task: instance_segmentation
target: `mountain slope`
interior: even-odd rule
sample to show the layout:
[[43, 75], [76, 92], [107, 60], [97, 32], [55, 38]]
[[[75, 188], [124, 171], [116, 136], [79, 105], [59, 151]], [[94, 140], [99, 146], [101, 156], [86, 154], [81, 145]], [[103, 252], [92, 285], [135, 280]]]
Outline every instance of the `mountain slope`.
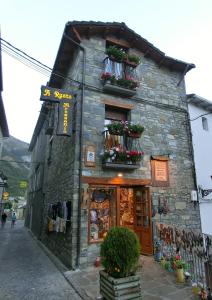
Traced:
[[3, 147], [2, 155], [0, 163], [0, 169], [8, 178], [8, 186], [7, 190], [11, 196], [24, 196], [25, 190], [20, 188], [20, 181], [28, 179], [30, 164], [30, 154], [28, 150], [29, 145], [26, 143], [14, 137], [10, 136], [9, 138], [4, 140]]

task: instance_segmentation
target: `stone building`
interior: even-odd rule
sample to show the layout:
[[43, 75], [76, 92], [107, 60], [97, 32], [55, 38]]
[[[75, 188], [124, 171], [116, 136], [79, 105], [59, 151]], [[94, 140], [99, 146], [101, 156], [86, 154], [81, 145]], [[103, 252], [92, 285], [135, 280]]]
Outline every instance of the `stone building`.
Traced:
[[[153, 244], [152, 221], [157, 220], [180, 226], [200, 229], [199, 209], [191, 202], [191, 191], [196, 189], [184, 78], [187, 72], [196, 66], [167, 56], [153, 45], [130, 29], [123, 23], [81, 22], [73, 21], [66, 24], [52, 73], [46, 91], [50, 93], [51, 88], [69, 90], [74, 96], [70, 101], [72, 134], [58, 134], [59, 115], [58, 110], [62, 104], [49, 101], [44, 102], [30, 145], [32, 153], [32, 165], [28, 195], [26, 223], [42, 242], [69, 267], [74, 268], [93, 263], [99, 254], [99, 246], [110, 226], [125, 226], [135, 231], [140, 239], [143, 254], [153, 254]], [[130, 136], [129, 125], [140, 124], [145, 128], [140, 138]], [[109, 132], [109, 124], [124, 126], [124, 134]], [[67, 125], [67, 114], [63, 126]]]

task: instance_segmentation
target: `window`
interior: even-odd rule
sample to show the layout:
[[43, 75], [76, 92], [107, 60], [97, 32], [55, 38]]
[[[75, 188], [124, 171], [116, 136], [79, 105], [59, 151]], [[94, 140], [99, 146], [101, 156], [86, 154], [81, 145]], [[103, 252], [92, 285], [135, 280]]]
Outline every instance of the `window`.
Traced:
[[105, 124], [112, 123], [110, 122], [117, 121], [127, 121], [128, 114], [128, 110], [123, 109], [111, 106], [106, 106], [105, 109]]
[[[127, 121], [128, 113], [128, 111], [120, 108], [118, 108], [111, 106], [106, 106], [105, 109], [105, 126], [114, 122]], [[106, 131], [105, 134], [105, 148], [106, 150], [110, 150], [113, 146], [114, 147], [126, 148], [126, 142], [123, 136], [112, 136]], [[105, 129], [106, 130], [106, 126]]]
[[116, 52], [116, 56], [115, 54], [111, 54], [106, 57], [104, 61], [105, 66], [104, 69], [104, 73], [108, 75], [112, 76], [115, 78], [113, 80], [123, 79], [126, 80], [135, 81], [137, 80], [137, 76], [135, 66], [131, 64], [130, 66], [128, 59], [127, 61], [128, 49], [129, 48], [125, 46], [118, 43], [118, 44], [107, 40], [106, 45], [106, 50], [107, 52], [108, 48], [114, 47], [120, 52], [119, 56]]
[[91, 242], [95, 242], [102, 241], [102, 240], [107, 233], [111, 226], [115, 226], [116, 225], [116, 221], [112, 216], [112, 211], [114, 214], [115, 208], [115, 189], [106, 187], [98, 187], [96, 188], [91, 188], [90, 193], [90, 198], [89, 221], [89, 241]]
[[207, 118], [203, 117], [202, 118], [202, 124], [203, 130], [209, 131], [207, 130], [209, 130], [208, 126], [208, 122]]

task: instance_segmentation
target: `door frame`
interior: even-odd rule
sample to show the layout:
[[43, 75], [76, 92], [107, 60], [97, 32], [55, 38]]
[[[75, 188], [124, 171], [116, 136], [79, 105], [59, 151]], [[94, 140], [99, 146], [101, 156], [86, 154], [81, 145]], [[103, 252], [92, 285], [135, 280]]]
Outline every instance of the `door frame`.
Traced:
[[[116, 181], [109, 178], [108, 177], [106, 181], [104, 178], [98, 178], [97, 182], [94, 180], [90, 178], [90, 180], [86, 180], [89, 185], [89, 188], [107, 187], [111, 187], [116, 189], [116, 226], [120, 226], [120, 208], [119, 210], [120, 204], [120, 189], [123, 187], [127, 188], [131, 188], [135, 190], [140, 188], [141, 190], [144, 189], [148, 190], [149, 215], [149, 219], [150, 225], [149, 231], [150, 237], [149, 235], [149, 240], [151, 243], [150, 247], [150, 251], [148, 253], [142, 250], [142, 246], [141, 249], [141, 253], [143, 254], [152, 255], [153, 253], [153, 243], [152, 228], [151, 201], [150, 188], [143, 183], [145, 183], [149, 184], [151, 182], [148, 180], [139, 180], [133, 181], [135, 180], [133, 179], [118, 180], [115, 182], [113, 181]], [[90, 220], [88, 217], [88, 231], [90, 227]], [[90, 245], [89, 238], [89, 230], [88, 232], [88, 241]], [[138, 236], [138, 234], [135, 229], [134, 230], [134, 231]], [[141, 242], [141, 238], [139, 237], [140, 242]], [[134, 217], [134, 222], [135, 223], [135, 219]], [[135, 224], [134, 224], [134, 229], [135, 228]], [[88, 176], [87, 179], [89, 178]], [[137, 183], [139, 182], [140, 184]], [[90, 210], [90, 205], [89, 208]], [[111, 216], [112, 218], [112, 213]]]

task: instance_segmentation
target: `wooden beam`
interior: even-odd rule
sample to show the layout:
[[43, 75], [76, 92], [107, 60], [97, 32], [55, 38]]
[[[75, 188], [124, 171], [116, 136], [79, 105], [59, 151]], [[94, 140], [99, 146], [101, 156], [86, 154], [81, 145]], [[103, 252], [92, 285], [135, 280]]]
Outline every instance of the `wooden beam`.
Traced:
[[119, 39], [112, 37], [107, 37], [106, 40], [110, 42], [118, 45], [125, 48], [130, 48], [130, 44], [126, 41], [121, 39]]
[[144, 54], [143, 56], [145, 57], [149, 55], [150, 54], [150, 50], [148, 49], [147, 49]]
[[76, 28], [73, 27], [72, 30], [73, 28], [73, 34], [74, 32], [76, 39], [79, 41], [77, 42], [81, 42], [82, 41], [80, 35], [76, 29]]
[[151, 185], [151, 179], [136, 179], [116, 177], [94, 177], [82, 176], [82, 182], [85, 183], [97, 185], [117, 185], [134, 186], [138, 186]]
[[104, 39], [106, 39], [108, 34], [109, 34], [109, 28], [107, 27], [105, 27], [103, 34]]
[[130, 110], [135, 108], [135, 105], [132, 104], [122, 103], [119, 101], [107, 99], [103, 99], [102, 102], [107, 105], [112, 106], [119, 108], [121, 108], [125, 109]]
[[163, 57], [158, 63], [158, 64], [159, 69], [162, 65], [165, 59], [165, 57]]

